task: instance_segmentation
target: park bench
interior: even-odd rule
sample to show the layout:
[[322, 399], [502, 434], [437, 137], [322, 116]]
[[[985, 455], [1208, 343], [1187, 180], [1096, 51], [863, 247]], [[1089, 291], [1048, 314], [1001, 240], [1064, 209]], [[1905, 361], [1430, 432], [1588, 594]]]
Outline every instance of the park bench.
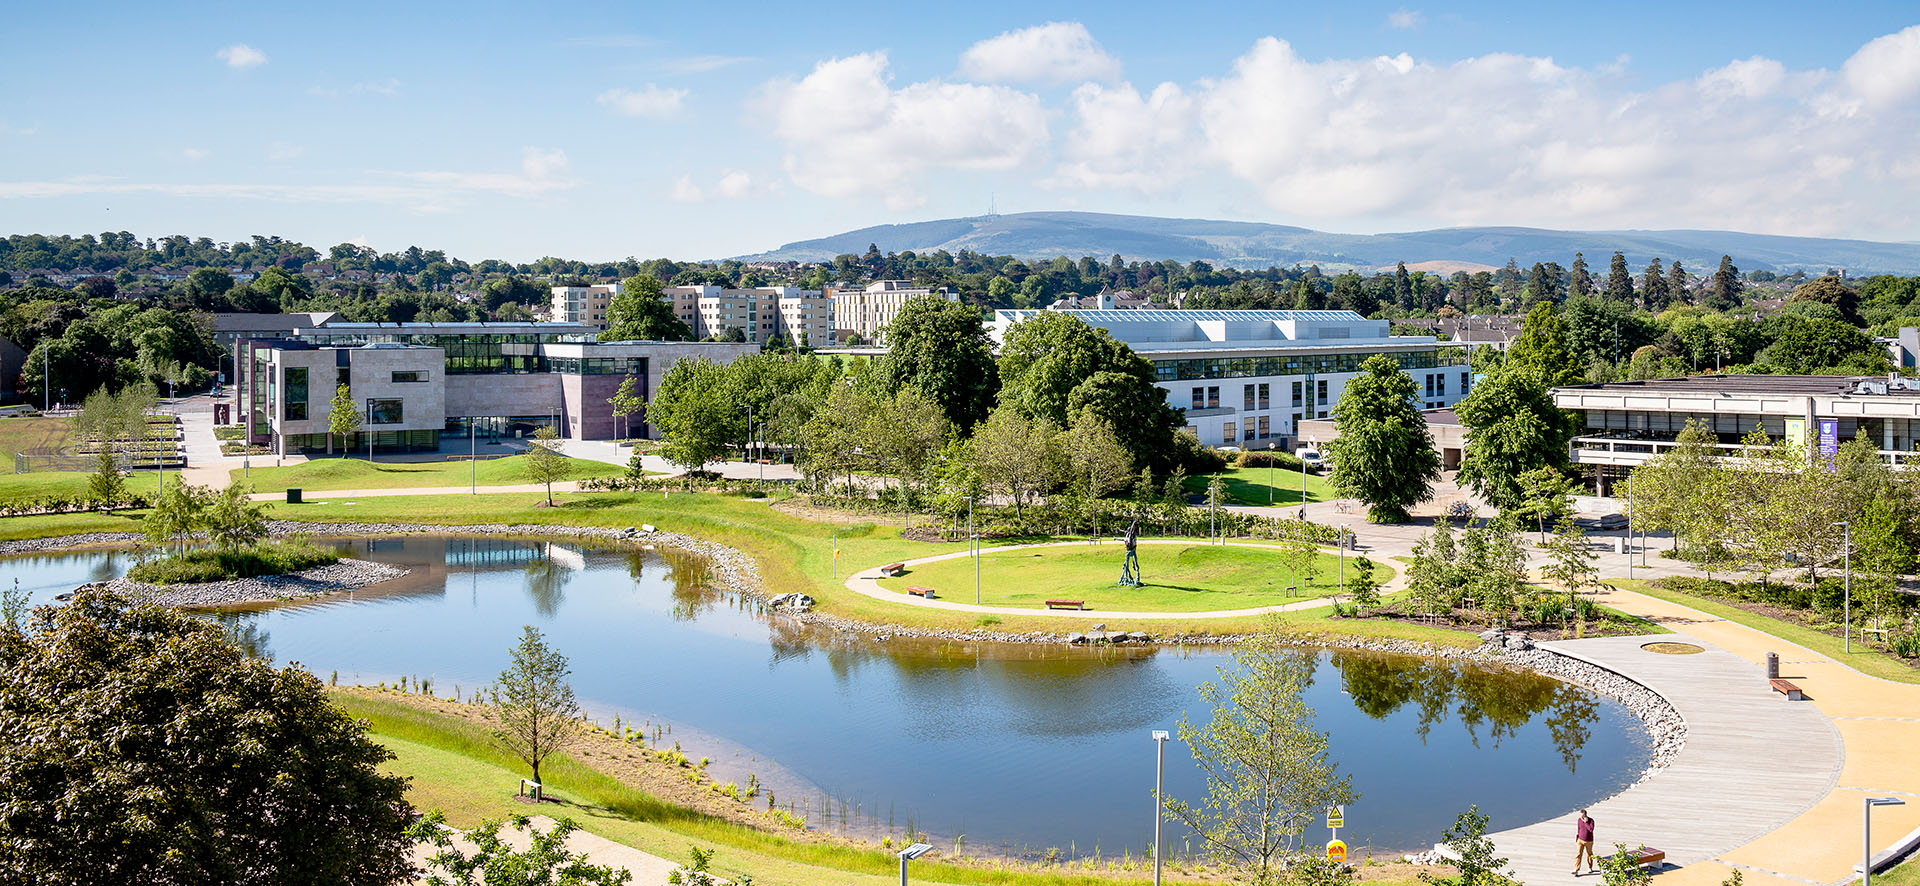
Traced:
[[896, 577], [902, 574], [905, 570], [905, 565], [902, 561], [881, 566], [880, 572], [883, 577]]
[[1641, 867], [1657, 867], [1663, 863], [1666, 856], [1665, 851], [1654, 848], [1642, 846], [1637, 849], [1626, 850], [1632, 859], [1634, 865]]
[[910, 586], [905, 589], [911, 595], [930, 599], [936, 596], [935, 591], [929, 588], [914, 586]]
[[1070, 609], [1083, 610], [1086, 608], [1084, 600], [1045, 600], [1045, 606], [1049, 609]]
[[1770, 684], [1772, 689], [1785, 695], [1788, 700], [1797, 701], [1804, 700], [1804, 695], [1801, 689], [1795, 684], [1783, 679], [1771, 679]]

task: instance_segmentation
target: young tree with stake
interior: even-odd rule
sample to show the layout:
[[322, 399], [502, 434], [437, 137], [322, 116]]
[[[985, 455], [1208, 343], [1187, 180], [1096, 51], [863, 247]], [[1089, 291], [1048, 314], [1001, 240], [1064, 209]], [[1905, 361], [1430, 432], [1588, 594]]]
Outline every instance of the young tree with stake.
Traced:
[[540, 767], [549, 755], [571, 746], [579, 735], [580, 707], [568, 680], [570, 666], [567, 657], [547, 645], [539, 629], [525, 625], [520, 643], [512, 650], [510, 664], [499, 676], [491, 696], [500, 725], [494, 734], [514, 755], [530, 766], [532, 781], [540, 782]]

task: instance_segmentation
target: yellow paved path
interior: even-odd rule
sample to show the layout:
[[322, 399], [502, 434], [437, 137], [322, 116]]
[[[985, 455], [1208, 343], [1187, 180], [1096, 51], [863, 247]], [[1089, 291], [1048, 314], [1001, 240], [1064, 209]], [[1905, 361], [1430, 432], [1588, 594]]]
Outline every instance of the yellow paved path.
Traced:
[[[1782, 656], [1781, 674], [1804, 689], [1810, 703], [1831, 720], [1844, 742], [1845, 760], [1838, 783], [1826, 798], [1780, 828], [1704, 863], [1691, 865], [1660, 875], [1663, 885], [1719, 884], [1737, 866], [1749, 885], [1840, 884], [1857, 878], [1852, 869], [1860, 863], [1862, 799], [1868, 796], [1898, 796], [1909, 801], [1906, 806], [1878, 807], [1874, 813], [1874, 846], [1876, 853], [1920, 825], [1920, 685], [1897, 683], [1862, 674], [1831, 658], [1732, 621], [1638, 593], [1614, 589], [1600, 601], [1705, 640], [1763, 667], [1768, 651]], [[1776, 758], [1780, 766], [1794, 766], [1794, 748], [1782, 747]], [[1742, 786], [1728, 783], [1723, 789], [1737, 794]]]

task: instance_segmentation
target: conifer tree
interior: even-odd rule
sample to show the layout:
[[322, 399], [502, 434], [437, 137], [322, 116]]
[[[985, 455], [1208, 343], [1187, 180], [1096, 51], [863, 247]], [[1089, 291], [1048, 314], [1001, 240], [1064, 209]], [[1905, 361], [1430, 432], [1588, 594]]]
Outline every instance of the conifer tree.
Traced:
[[1687, 296], [1688, 288], [1688, 274], [1683, 268], [1680, 260], [1676, 258], [1671, 264], [1668, 274], [1666, 295], [1669, 304], [1683, 304], [1688, 302]]
[[1712, 276], [1705, 293], [1705, 305], [1715, 310], [1728, 311], [1738, 308], [1741, 302], [1742, 285], [1737, 267], [1733, 264], [1729, 255], [1723, 255], [1718, 268]]
[[1570, 294], [1574, 297], [1583, 297], [1592, 294], [1593, 290], [1592, 280], [1582, 253], [1576, 252], [1572, 265], [1570, 285]]
[[1651, 311], [1657, 312], [1664, 309], [1667, 301], [1667, 284], [1665, 271], [1661, 259], [1657, 257], [1651, 259], [1643, 274], [1641, 285], [1641, 294], [1644, 306]]
[[1605, 291], [1606, 298], [1620, 300], [1631, 300], [1634, 296], [1633, 280], [1622, 252], [1615, 251], [1611, 257], [1608, 281]]

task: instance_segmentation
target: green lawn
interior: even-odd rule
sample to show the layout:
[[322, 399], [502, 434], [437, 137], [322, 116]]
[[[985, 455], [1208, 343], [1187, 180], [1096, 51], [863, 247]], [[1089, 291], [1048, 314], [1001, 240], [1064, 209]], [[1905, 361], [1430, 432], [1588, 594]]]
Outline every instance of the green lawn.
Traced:
[[1920, 886], [1920, 859], [1911, 859], [1880, 874], [1875, 874], [1875, 882], [1880, 883], [1884, 886]]
[[21, 453], [50, 455], [58, 453], [68, 444], [72, 426], [69, 419], [40, 417], [15, 417], [0, 419], [0, 458], [11, 460], [12, 454]]
[[[237, 468], [232, 473], [236, 483], [244, 479], [257, 492], [279, 492], [291, 487], [320, 491], [328, 490], [466, 486], [474, 476], [480, 486], [514, 485], [528, 483], [525, 456], [517, 455], [472, 463], [463, 461], [401, 462], [368, 462], [363, 458], [324, 458], [284, 467], [252, 467], [249, 473]], [[625, 475], [625, 467], [583, 459], [567, 459], [566, 480]]]
[[1756, 614], [1716, 600], [1656, 587], [1643, 580], [1611, 580], [1607, 583], [1703, 611], [1800, 645], [1831, 657], [1865, 674], [1902, 683], [1920, 683], [1920, 671], [1896, 661], [1884, 653], [1858, 651], [1851, 653], [1844, 651], [1843, 640], [1804, 626]]
[[[76, 498], [85, 496], [91, 474], [87, 472], [67, 471], [53, 471], [22, 474], [0, 473], [0, 503], [9, 504], [52, 496]], [[139, 493], [152, 492], [156, 487], [158, 476], [155, 471], [141, 470], [126, 478], [126, 485], [130, 492]], [[0, 465], [0, 469], [11, 470], [12, 464]]]
[[[671, 804], [621, 782], [580, 760], [561, 754], [542, 764], [543, 785], [560, 803], [543, 811], [556, 817], [569, 816], [589, 832], [675, 861], [685, 859], [689, 844], [716, 851], [715, 873], [731, 878], [745, 872], [765, 886], [841, 883], [880, 886], [897, 882], [897, 859], [884, 849], [805, 842], [721, 820]], [[412, 778], [407, 798], [417, 809], [441, 808], [454, 826], [470, 826], [480, 820], [529, 811], [513, 799], [523, 771], [517, 761], [505, 754], [478, 724], [411, 706], [398, 699], [337, 690], [332, 699], [349, 714], [367, 720], [373, 737], [397, 756], [383, 768]], [[1108, 878], [1082, 874], [1008, 870], [996, 865], [976, 867], [944, 863], [937, 856], [914, 862], [914, 882], [1019, 886], [1081, 886], [1142, 880], [1141, 870]]]
[[[1218, 476], [1224, 480], [1226, 497], [1221, 503], [1266, 506], [1271, 502], [1275, 506], [1300, 505], [1302, 473], [1281, 468], [1246, 468], [1230, 467], [1215, 475], [1194, 476], [1186, 479], [1184, 488], [1191, 494], [1204, 495], [1211, 477]], [[1326, 501], [1339, 497], [1323, 476], [1307, 473], [1305, 482], [1306, 502]]]
[[[1201, 544], [1142, 544], [1137, 549], [1144, 586], [1128, 588], [1117, 585], [1124, 554], [1122, 545], [1110, 543], [1094, 546], [1081, 544], [982, 554], [980, 561], [980, 602], [987, 605], [1043, 609], [1045, 599], [1084, 599], [1092, 610], [1193, 612], [1270, 606], [1339, 592], [1340, 566], [1338, 555], [1320, 554], [1313, 563], [1318, 573], [1303, 593], [1288, 590], [1295, 582], [1276, 549]], [[929, 587], [950, 600], [969, 602], [974, 600], [975, 572], [971, 558], [961, 557], [913, 567], [901, 577], [881, 580], [882, 587], [904, 593], [908, 586]], [[1375, 579], [1384, 582], [1392, 576], [1392, 569], [1376, 564]]]

